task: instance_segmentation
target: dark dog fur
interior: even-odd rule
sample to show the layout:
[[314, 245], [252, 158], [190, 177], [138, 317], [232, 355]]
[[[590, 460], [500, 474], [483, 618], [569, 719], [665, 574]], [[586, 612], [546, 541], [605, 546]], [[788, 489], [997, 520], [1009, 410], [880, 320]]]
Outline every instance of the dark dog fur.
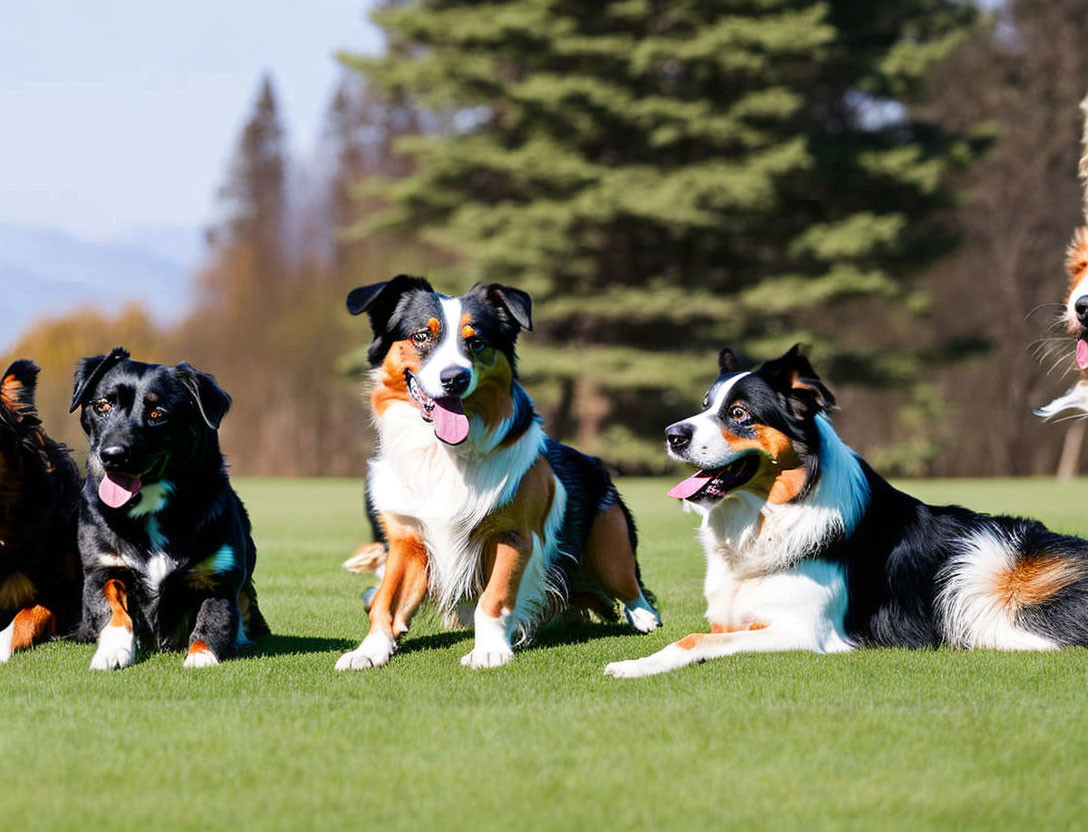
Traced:
[[81, 578], [76, 542], [79, 483], [79, 473], [66, 448], [46, 436], [33, 400], [39, 368], [28, 360], [13, 362], [0, 380], [0, 628], [0, 661], [6, 661], [14, 651], [26, 649], [52, 635], [67, 633], [78, 625]]
[[136, 637], [146, 646], [161, 649], [188, 649], [186, 667], [208, 666], [232, 655], [237, 646], [269, 631], [258, 608], [252, 578], [256, 555], [247, 512], [230, 485], [218, 441], [218, 426], [230, 407], [230, 398], [211, 377], [184, 363], [173, 367], [132, 361], [125, 350], [117, 347], [108, 355], [83, 359], [76, 370], [72, 409], [82, 408], [81, 423], [91, 443], [80, 511], [79, 542], [85, 576], [82, 636], [99, 644], [91, 667], [110, 670], [133, 663]]

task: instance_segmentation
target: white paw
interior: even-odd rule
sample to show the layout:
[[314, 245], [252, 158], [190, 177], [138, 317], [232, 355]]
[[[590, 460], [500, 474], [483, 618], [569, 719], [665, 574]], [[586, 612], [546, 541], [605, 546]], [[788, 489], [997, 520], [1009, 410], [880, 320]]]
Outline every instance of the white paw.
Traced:
[[135, 640], [131, 632], [123, 627], [109, 625], [101, 631], [98, 642], [98, 646], [90, 665], [91, 670], [108, 670], [121, 669], [132, 665], [135, 657]]
[[607, 665], [604, 671], [605, 675], [617, 678], [637, 678], [659, 674], [671, 669], [668, 665], [659, 661], [653, 655], [640, 659], [614, 662]]
[[661, 627], [661, 620], [655, 612], [648, 607], [625, 607], [624, 611], [628, 622], [637, 632], [645, 634], [653, 631]]
[[461, 658], [461, 665], [475, 669], [492, 668], [503, 666], [511, 662], [514, 657], [513, 650], [508, 647], [504, 649], [488, 649], [476, 648]]
[[182, 664], [187, 668], [199, 668], [215, 666], [219, 664], [219, 660], [211, 650], [205, 649], [189, 652]]
[[14, 620], [10, 625], [0, 633], [0, 663], [7, 662], [10, 658], [12, 654], [12, 646], [14, 626]]
[[397, 646], [395, 641], [386, 635], [379, 633], [369, 633], [358, 648], [342, 655], [336, 663], [335, 669], [341, 671], [363, 669], [382, 666], [388, 663]]

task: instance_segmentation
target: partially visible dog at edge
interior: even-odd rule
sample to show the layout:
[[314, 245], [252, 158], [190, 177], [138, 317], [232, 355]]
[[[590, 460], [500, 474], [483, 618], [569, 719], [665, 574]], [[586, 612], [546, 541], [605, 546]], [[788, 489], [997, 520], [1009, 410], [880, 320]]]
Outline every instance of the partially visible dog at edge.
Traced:
[[718, 377], [707, 393], [702, 411], [665, 429], [669, 456], [700, 469], [669, 492], [701, 517], [699, 533], [707, 562], [704, 588], [710, 632], [690, 635], [647, 657], [611, 663], [605, 672], [618, 678], [647, 676], [738, 653], [801, 650], [829, 653], [876, 646], [988, 648], [1002, 650], [1049, 650], [1067, 646], [1088, 646], [1088, 541], [1054, 533], [1035, 520], [980, 514], [958, 506], [930, 506], [894, 488], [839, 439], [827, 415], [836, 400], [797, 347], [781, 357], [745, 372], [729, 349], [722, 351]]
[[603, 464], [547, 437], [528, 395], [517, 380], [515, 346], [520, 331], [532, 329], [532, 303], [526, 292], [497, 284], [478, 284], [459, 298], [436, 293], [424, 278], [399, 275], [392, 280], [356, 289], [346, 299], [350, 313], [368, 313], [374, 335], [368, 351], [373, 386], [370, 398], [380, 449], [368, 467], [368, 494], [389, 547], [381, 583], [370, 605], [370, 630], [358, 648], [340, 657], [337, 670], [368, 668], [387, 664], [424, 598], [429, 594], [450, 618], [466, 603], [473, 603], [474, 646], [461, 663], [472, 668], [498, 667], [513, 659], [513, 644], [529, 639], [538, 625], [568, 605], [610, 615], [617, 599], [631, 627], [645, 633], [661, 624], [640, 579], [634, 523]]
[[14, 362], [0, 377], [0, 629], [0, 662], [7, 662], [15, 651], [24, 650], [53, 636], [65, 635], [78, 626], [82, 577], [76, 543], [80, 480], [78, 471], [66, 448], [47, 437], [34, 402], [39, 368], [27, 359]]
[[79, 540], [84, 576], [82, 638], [98, 642], [91, 669], [120, 669], [135, 663], [137, 643], [147, 649], [188, 650], [183, 665], [192, 668], [212, 666], [233, 655], [237, 648], [270, 631], [258, 607], [253, 581], [256, 553], [247, 512], [230, 485], [217, 431], [232, 402], [212, 376], [184, 363], [172, 367], [130, 360], [129, 353], [120, 346], [108, 354], [83, 359], [76, 370], [71, 410], [81, 409], [80, 419], [90, 445], [80, 511]]

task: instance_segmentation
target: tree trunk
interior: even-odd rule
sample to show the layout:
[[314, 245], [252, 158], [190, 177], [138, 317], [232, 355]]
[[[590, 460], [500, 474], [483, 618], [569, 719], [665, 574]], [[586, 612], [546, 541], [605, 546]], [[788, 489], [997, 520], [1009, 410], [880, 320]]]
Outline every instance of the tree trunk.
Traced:
[[1065, 436], [1056, 475], [1059, 480], [1072, 480], [1079, 472], [1082, 447], [1088, 422], [1081, 420], [1076, 420], [1067, 430]]

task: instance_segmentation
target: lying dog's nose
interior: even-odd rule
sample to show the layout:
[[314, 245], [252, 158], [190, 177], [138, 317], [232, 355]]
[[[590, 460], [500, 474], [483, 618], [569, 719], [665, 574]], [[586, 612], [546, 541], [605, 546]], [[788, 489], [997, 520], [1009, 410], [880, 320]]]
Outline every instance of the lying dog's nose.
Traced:
[[666, 428], [665, 434], [670, 449], [677, 452], [682, 450], [689, 445], [693, 434], [693, 427], [685, 421], [673, 424]]
[[445, 393], [452, 396], [460, 395], [467, 389], [471, 379], [471, 373], [468, 369], [461, 367], [449, 367], [441, 371], [440, 376], [440, 380]]
[[129, 460], [129, 448], [119, 445], [112, 445], [102, 448], [99, 455], [106, 467], [119, 467]]
[[1088, 295], [1079, 297], [1075, 302], [1074, 307], [1075, 313], [1082, 324], [1088, 326]]

